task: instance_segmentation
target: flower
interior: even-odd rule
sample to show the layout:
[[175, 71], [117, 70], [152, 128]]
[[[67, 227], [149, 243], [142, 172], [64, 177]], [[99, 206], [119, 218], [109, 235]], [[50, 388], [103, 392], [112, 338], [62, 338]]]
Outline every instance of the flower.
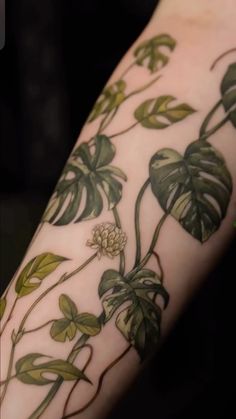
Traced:
[[112, 258], [120, 254], [121, 250], [122, 252], [127, 242], [127, 237], [125, 233], [115, 224], [111, 223], [102, 223], [94, 227], [93, 232], [93, 236], [91, 240], [89, 239], [86, 244], [92, 248], [97, 249], [97, 253], [99, 260], [103, 254]]

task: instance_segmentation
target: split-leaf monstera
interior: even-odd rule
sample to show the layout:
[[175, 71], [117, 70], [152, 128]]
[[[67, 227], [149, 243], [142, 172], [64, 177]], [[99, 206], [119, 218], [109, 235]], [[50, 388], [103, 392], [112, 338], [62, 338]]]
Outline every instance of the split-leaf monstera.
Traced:
[[136, 63], [141, 66], [147, 66], [151, 73], [155, 72], [166, 65], [169, 60], [168, 56], [161, 51], [160, 48], [165, 47], [172, 51], [175, 49], [176, 43], [174, 39], [170, 36], [166, 34], [161, 34], [150, 39], [142, 43], [135, 49], [134, 54], [136, 58]]
[[[124, 277], [119, 272], [110, 269], [104, 272], [99, 287], [99, 295], [102, 300], [105, 316], [105, 322], [111, 319], [115, 312], [120, 309], [116, 319], [116, 325], [126, 339], [134, 346], [142, 360], [146, 358], [153, 350], [159, 342], [161, 318], [162, 314], [162, 308], [156, 300], [157, 295], [161, 296], [163, 300], [163, 308], [167, 307], [168, 299], [168, 294], [164, 287], [158, 275], [149, 269], [143, 269], [136, 272], [130, 273]], [[108, 295], [104, 295], [109, 291]]]
[[201, 242], [205, 242], [219, 227], [226, 213], [232, 190], [232, 183], [230, 174], [226, 166], [223, 156], [209, 143], [205, 141], [195, 141], [188, 146], [183, 156], [173, 149], [163, 149], [157, 152], [152, 158], [150, 162], [150, 177], [152, 190], [162, 208], [165, 212], [169, 213], [181, 224], [183, 228], [195, 238]]
[[126, 84], [124, 80], [119, 80], [112, 85], [106, 86], [97, 100], [88, 119], [88, 122], [91, 122], [101, 115], [109, 114], [113, 111], [118, 108], [125, 98], [125, 92]]
[[227, 71], [222, 81], [221, 86], [222, 99], [224, 107], [227, 112], [229, 112], [229, 117], [235, 128], [236, 126], [236, 63], [234, 63], [229, 66]]
[[[104, 135], [99, 135], [94, 138], [94, 146], [87, 143], [82, 143], [72, 154], [57, 185], [53, 196], [44, 215], [43, 220], [56, 225], [65, 225], [73, 221], [77, 222], [94, 218], [101, 214], [103, 207], [103, 203], [102, 192], [106, 196], [108, 203], [108, 209], [112, 209], [117, 205], [121, 198], [122, 194], [122, 184], [117, 178], [127, 180], [126, 175], [118, 168], [109, 164], [115, 156], [115, 148], [108, 137]], [[85, 191], [86, 195], [85, 201], [81, 198]]]

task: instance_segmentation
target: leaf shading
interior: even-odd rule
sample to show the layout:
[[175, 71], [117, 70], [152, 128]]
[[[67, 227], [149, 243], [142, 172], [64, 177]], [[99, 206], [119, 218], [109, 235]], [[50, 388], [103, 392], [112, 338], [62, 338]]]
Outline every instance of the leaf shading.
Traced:
[[166, 148], [159, 151], [153, 156], [150, 162], [150, 177], [152, 190], [159, 203], [165, 212], [170, 214], [180, 223], [183, 228], [195, 238], [201, 242], [205, 242], [219, 227], [226, 213], [232, 190], [232, 182], [230, 174], [227, 168], [223, 157], [210, 143], [202, 141], [197, 141], [190, 144], [187, 148], [183, 156], [174, 150]]
[[54, 374], [58, 377], [60, 377], [67, 381], [81, 379], [85, 381], [90, 382], [90, 381], [83, 372], [73, 365], [67, 361], [59, 359], [39, 364], [35, 364], [35, 361], [45, 356], [39, 353], [32, 353], [24, 356], [17, 361], [15, 366], [16, 370], [16, 375], [17, 379], [23, 383], [28, 384], [40, 385], [44, 385], [57, 381], [55, 380], [47, 378], [44, 374], [46, 373], [50, 373]]
[[177, 100], [172, 96], [161, 96], [156, 99], [149, 99], [142, 103], [135, 111], [134, 115], [136, 119], [140, 122], [143, 127], [151, 129], [164, 129], [177, 122], [180, 122], [188, 116], [195, 112], [195, 110], [187, 104], [183, 103], [179, 105], [170, 107], [169, 104], [175, 100]]
[[142, 43], [135, 49], [134, 54], [136, 58], [136, 62], [138, 65], [147, 67], [151, 73], [153, 73], [165, 66], [169, 62], [169, 57], [160, 50], [161, 47], [167, 47], [171, 51], [173, 51], [176, 45], [176, 43], [174, 39], [168, 35], [164, 34], [161, 34], [150, 39]]
[[89, 114], [88, 122], [92, 122], [93, 121], [98, 117], [103, 114], [109, 114], [114, 110], [119, 107], [119, 106], [123, 101], [125, 98], [125, 92], [126, 84], [124, 80], [119, 80], [112, 85], [105, 87], [95, 104], [90, 115]]
[[67, 258], [53, 254], [53, 253], [46, 252], [30, 260], [21, 272], [16, 282], [15, 290], [19, 298], [29, 294], [38, 288], [41, 284], [42, 280], [52, 273], [60, 264], [62, 262], [68, 260]]
[[75, 324], [81, 333], [91, 336], [95, 336], [99, 333], [101, 329], [101, 325], [97, 317], [91, 314], [87, 313], [82, 313], [78, 315], [77, 315], [75, 319]]
[[[116, 270], [108, 270], [104, 272], [99, 287], [99, 294], [100, 298], [105, 297], [102, 300], [106, 322], [111, 318], [118, 309], [120, 309], [116, 319], [116, 325], [127, 341], [131, 343], [137, 351], [142, 361], [146, 358], [155, 348], [159, 341], [160, 335], [160, 329], [162, 309], [156, 301], [156, 295], [161, 296], [163, 301], [163, 309], [168, 305], [168, 294], [163, 286], [159, 277], [155, 272], [149, 269], [143, 269], [135, 273], [129, 273], [126, 277], [122, 277]], [[109, 290], [111, 292], [104, 297], [104, 296]]]
[[77, 308], [74, 302], [70, 298], [68, 295], [62, 294], [59, 298], [59, 306], [61, 310], [65, 317], [54, 321], [51, 327], [50, 332], [51, 337], [56, 341], [61, 342], [65, 342], [68, 337], [69, 342], [74, 338], [78, 330], [82, 333], [87, 335], [94, 336], [100, 332], [101, 328], [100, 322], [98, 321], [97, 317], [92, 314], [88, 313], [82, 313], [78, 314]]
[[229, 112], [229, 118], [234, 126], [235, 128], [236, 126], [236, 63], [232, 63], [228, 68], [226, 73], [222, 81], [221, 86], [221, 90], [223, 105], [225, 109], [226, 112]]
[[[91, 151], [91, 147], [86, 143], [81, 144], [72, 154], [57, 185], [53, 196], [44, 215], [43, 220], [56, 225], [65, 225], [71, 222], [78, 222], [98, 217], [101, 213], [103, 208], [103, 199], [102, 195], [106, 196], [109, 210], [114, 208], [120, 200], [122, 195], [122, 184], [117, 178], [127, 180], [126, 176], [120, 169], [109, 164], [113, 159], [115, 155], [115, 148], [108, 137], [104, 135], [99, 135], [94, 138], [94, 152]], [[85, 202], [81, 202], [83, 192], [87, 193]], [[80, 210], [80, 215], [77, 214]]]
[[7, 302], [6, 297], [2, 297], [1, 299], [0, 297], [0, 320], [2, 319], [5, 312]]

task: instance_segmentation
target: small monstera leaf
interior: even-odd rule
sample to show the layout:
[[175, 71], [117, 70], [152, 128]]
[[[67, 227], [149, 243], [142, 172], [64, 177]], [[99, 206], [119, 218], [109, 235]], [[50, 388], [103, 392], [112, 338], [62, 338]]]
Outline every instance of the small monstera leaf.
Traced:
[[229, 118], [234, 126], [235, 128], [236, 126], [236, 63], [234, 63], [229, 66], [227, 71], [222, 81], [221, 86], [221, 91], [223, 104], [226, 111], [227, 112], [229, 112]]
[[67, 381], [81, 379], [85, 381], [90, 382], [90, 381], [83, 372], [73, 365], [67, 361], [62, 360], [58, 359], [43, 363], [39, 364], [35, 364], [35, 361], [46, 356], [39, 353], [31, 353], [24, 356], [17, 361], [15, 366], [16, 370], [16, 378], [23, 383], [27, 384], [42, 385], [46, 385], [56, 381], [44, 375], [49, 373], [57, 376], [56, 378], [60, 377]]
[[181, 121], [185, 118], [190, 115], [195, 111], [192, 107], [185, 103], [180, 104], [176, 106], [169, 106], [170, 103], [177, 99], [172, 96], [161, 96], [156, 99], [149, 99], [142, 103], [135, 111], [134, 116], [138, 120], [143, 127], [151, 129], [162, 129], [166, 128], [175, 123]]
[[64, 261], [68, 260], [67, 258], [50, 253], [46, 252], [48, 253], [43, 253], [31, 259], [23, 269], [17, 279], [15, 287], [15, 290], [19, 298], [29, 294], [35, 290], [40, 286], [42, 281], [49, 275]]
[[154, 37], [149, 40], [143, 42], [135, 49], [134, 54], [136, 58], [136, 62], [138, 65], [147, 67], [151, 73], [155, 72], [166, 65], [169, 61], [169, 57], [160, 50], [161, 47], [167, 47], [171, 51], [173, 51], [176, 45], [176, 43], [174, 39], [168, 35], [163, 34]]
[[148, 269], [143, 269], [137, 272], [129, 274], [125, 277], [121, 276], [116, 270], [108, 270], [104, 272], [99, 287], [99, 295], [102, 300], [105, 316], [105, 323], [118, 311], [116, 319], [116, 325], [126, 340], [132, 344], [137, 351], [142, 361], [146, 358], [155, 348], [159, 341], [160, 335], [160, 328], [162, 312], [161, 306], [156, 301], [156, 295], [162, 296], [164, 309], [168, 303], [168, 294], [162, 284], [158, 275], [154, 272]]
[[[81, 144], [72, 154], [55, 189], [54, 194], [42, 219], [56, 225], [65, 225], [71, 222], [78, 222], [91, 219], [99, 216], [103, 208], [103, 201], [101, 192], [105, 193], [108, 203], [108, 209], [114, 208], [120, 200], [122, 195], [122, 183], [115, 178], [127, 179], [124, 173], [118, 168], [109, 164], [113, 159], [115, 155], [115, 147], [106, 135], [100, 135], [95, 137], [94, 142], [94, 150], [92, 153], [92, 147], [87, 143]], [[85, 191], [86, 197], [85, 202], [81, 199]]]
[[125, 98], [125, 91], [126, 85], [125, 81], [121, 80], [119, 80], [112, 85], [105, 87], [95, 104], [90, 115], [89, 114], [88, 122], [92, 122], [93, 121], [98, 117], [103, 114], [109, 114], [117, 108], [118, 108]]
[[69, 296], [62, 294], [59, 298], [59, 305], [60, 309], [64, 316], [63, 318], [54, 321], [51, 328], [50, 333], [51, 337], [56, 341], [61, 342], [65, 342], [67, 338], [71, 341], [75, 336], [78, 330], [82, 333], [86, 334], [90, 336], [94, 336], [100, 332], [101, 326], [97, 317], [91, 314], [87, 313], [83, 313], [79, 314], [75, 303], [71, 300]]
[[232, 183], [230, 174], [227, 168], [223, 157], [212, 145], [205, 141], [197, 141], [190, 144], [187, 148], [183, 156], [173, 149], [163, 149], [157, 152], [152, 158], [150, 162], [150, 177], [152, 190], [159, 203], [165, 212], [170, 214], [180, 223], [183, 228], [195, 238], [201, 242], [205, 242], [219, 227], [226, 213], [232, 190]]

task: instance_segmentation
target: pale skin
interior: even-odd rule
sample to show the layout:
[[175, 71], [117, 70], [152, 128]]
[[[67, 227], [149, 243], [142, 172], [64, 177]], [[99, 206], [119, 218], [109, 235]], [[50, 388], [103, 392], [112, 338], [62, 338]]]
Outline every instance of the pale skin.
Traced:
[[[157, 77], [156, 82], [123, 103], [103, 133], [110, 138], [117, 151], [111, 164], [126, 173], [127, 181], [123, 183], [123, 195], [117, 206], [122, 229], [126, 234], [125, 257], [126, 273], [132, 269], [136, 253], [134, 221], [135, 202], [141, 187], [149, 176], [148, 169], [151, 157], [161, 149], [172, 148], [182, 155], [188, 145], [198, 138], [203, 119], [220, 99], [220, 86], [228, 66], [236, 61], [235, 19], [236, 9], [234, 0], [199, 0], [195, 3], [187, 0], [163, 0], [145, 29], [115, 70], [107, 85], [113, 84], [123, 76], [127, 86], [127, 94], [136, 91]], [[161, 327], [163, 340], [173, 326], [183, 308], [225, 250], [235, 234], [236, 204], [235, 186], [236, 178], [236, 131], [230, 119], [207, 140], [223, 155], [232, 180], [232, 190], [229, 195], [226, 213], [216, 231], [203, 243], [190, 235], [172, 216], [168, 216], [160, 231], [158, 242], [153, 249], [161, 260], [161, 269], [164, 273], [164, 285], [170, 297], [169, 304], [163, 312]], [[7, 293], [7, 306], [2, 320], [1, 355], [2, 360], [1, 381], [6, 380], [12, 343], [11, 336], [13, 328], [16, 332], [26, 312], [43, 292], [48, 290], [63, 274], [73, 272], [97, 251], [86, 244], [87, 240], [91, 239], [93, 227], [102, 223], [114, 223], [114, 215], [104, 198], [104, 207], [99, 217], [77, 223], [71, 222], [61, 226], [56, 226], [49, 222], [45, 222], [29, 249]], [[115, 315], [96, 336], [92, 337], [75, 362], [76, 366], [82, 371], [89, 358], [92, 344], [93, 355], [86, 369], [86, 375], [93, 384], [81, 380], [70, 399], [65, 413], [65, 402], [74, 382], [66, 380], [43, 412], [33, 417], [57, 419], [82, 408], [92, 399], [100, 382], [101, 389], [95, 400], [83, 411], [73, 416], [83, 419], [104, 418], [140, 370], [140, 358], [137, 352], [124, 337], [115, 324]], [[58, 299], [63, 294], [68, 295], [76, 304], [80, 313], [91, 313], [98, 317], [102, 308], [98, 292], [98, 285], [104, 272], [109, 269], [119, 270], [119, 254], [112, 259], [105, 255], [99, 260], [97, 256], [82, 270], [47, 293], [46, 297], [35, 306], [24, 325], [25, 331], [40, 328], [32, 334], [27, 332], [15, 347], [13, 367], [17, 360], [30, 353], [41, 353], [56, 359], [66, 359], [74, 343], [67, 340], [63, 343], [51, 339], [49, 335], [50, 326], [49, 321], [61, 318], [62, 314], [58, 306]], [[158, 97], [171, 94], [180, 103], [188, 104], [192, 109], [186, 118], [164, 129], [148, 129], [139, 124], [129, 130], [125, 129], [135, 124], [134, 112], [145, 100]], [[5, 390], [1, 410], [2, 419], [22, 419], [29, 418], [49, 392], [53, 384], [41, 385], [26, 384], [16, 379], [12, 379]], [[10, 315], [15, 299], [15, 282], [23, 267], [33, 258], [45, 252], [51, 252], [66, 258], [34, 292], [19, 299]], [[134, 60], [133, 52], [142, 42], [160, 34], [168, 34], [177, 42], [174, 51], [168, 52], [169, 62], [157, 73], [150, 74], [146, 66], [136, 66], [127, 71]], [[163, 215], [163, 211], [150, 187], [146, 190], [140, 211], [141, 251], [146, 253], [158, 221]], [[101, 116], [84, 126], [75, 148], [83, 142], [87, 143], [98, 132]], [[219, 108], [211, 120], [210, 129], [225, 117], [224, 109]], [[146, 267], [160, 274], [156, 256], [148, 260]], [[103, 372], [114, 360], [118, 360], [101, 382], [99, 378]], [[210, 69], [217, 58], [227, 51], [231, 51], [223, 57]], [[11, 377], [16, 372], [12, 366]], [[121, 353], [126, 354], [119, 360]], [[49, 361], [45, 357], [42, 362]]]

